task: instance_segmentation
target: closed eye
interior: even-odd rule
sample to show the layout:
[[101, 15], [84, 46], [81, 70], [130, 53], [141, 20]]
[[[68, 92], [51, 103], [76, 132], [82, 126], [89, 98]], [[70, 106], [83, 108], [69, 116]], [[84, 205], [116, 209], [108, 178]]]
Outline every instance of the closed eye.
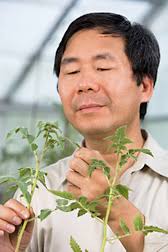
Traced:
[[76, 71], [69, 72], [66, 74], [71, 75], [76, 74], [80, 72], [79, 70], [74, 70]]
[[112, 69], [113, 68], [97, 68], [98, 71], [108, 71]]

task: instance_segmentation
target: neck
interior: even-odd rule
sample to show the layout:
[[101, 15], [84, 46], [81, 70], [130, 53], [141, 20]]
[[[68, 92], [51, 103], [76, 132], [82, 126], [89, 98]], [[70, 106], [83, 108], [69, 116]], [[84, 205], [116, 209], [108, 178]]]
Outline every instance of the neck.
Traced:
[[[107, 134], [101, 137], [100, 135], [96, 137], [96, 136], [89, 137], [85, 136], [85, 144], [87, 148], [96, 150], [100, 152], [104, 160], [110, 164], [110, 166], [115, 168], [116, 166], [117, 161], [117, 157], [113, 150], [108, 148], [108, 144], [111, 144], [111, 142], [109, 143], [103, 138], [107, 137]], [[144, 140], [141, 133], [140, 126], [137, 131], [135, 129], [132, 131], [127, 128], [126, 132], [126, 136], [132, 141], [132, 143], [127, 145], [128, 150], [129, 149], [142, 148], [144, 144]], [[122, 173], [126, 170], [131, 166], [132, 166], [135, 161], [131, 159], [129, 159], [126, 165], [123, 167], [122, 172]], [[109, 134], [108, 134], [109, 137], [111, 135]]]

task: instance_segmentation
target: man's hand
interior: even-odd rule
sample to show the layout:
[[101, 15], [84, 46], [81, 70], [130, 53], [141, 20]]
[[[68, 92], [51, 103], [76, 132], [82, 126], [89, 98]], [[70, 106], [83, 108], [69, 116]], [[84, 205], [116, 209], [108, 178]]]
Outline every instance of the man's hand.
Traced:
[[[109, 165], [104, 159], [103, 157], [98, 151], [90, 150], [86, 148], [81, 148], [75, 153], [74, 158], [70, 163], [70, 168], [67, 175], [68, 184], [67, 187], [68, 191], [72, 193], [78, 197], [82, 195], [86, 197], [89, 201], [93, 200], [98, 196], [104, 193], [108, 187], [108, 183], [107, 179], [103, 173], [102, 169], [97, 169], [93, 172], [91, 177], [88, 176], [88, 167], [92, 159], [103, 160], [107, 165], [107, 166], [111, 168], [111, 177], [115, 173], [114, 168]], [[134, 231], [133, 222], [134, 218], [139, 214], [143, 217], [140, 211], [128, 200], [123, 197], [114, 200], [113, 204], [109, 218], [109, 222], [108, 223], [114, 233], [117, 233], [123, 236], [123, 232], [119, 224], [121, 219], [123, 219], [131, 231], [134, 232], [131, 236], [121, 239], [121, 241], [126, 250], [130, 252], [139, 252], [143, 251], [144, 241], [144, 237], [142, 233]], [[107, 202], [105, 200], [101, 202], [101, 207], [98, 209], [103, 217], [105, 216]]]
[[[29, 219], [34, 214], [31, 212], [29, 212], [27, 208], [15, 199], [11, 199], [4, 204], [5, 205], [0, 205], [0, 251], [7, 252], [14, 252], [15, 250], [17, 239], [18, 233], [18, 229], [22, 221]], [[25, 251], [25, 250], [28, 245], [30, 241], [33, 229], [33, 225], [34, 225], [33, 221], [29, 222], [28, 223], [26, 229], [24, 233], [23, 238], [21, 242], [20, 251]]]

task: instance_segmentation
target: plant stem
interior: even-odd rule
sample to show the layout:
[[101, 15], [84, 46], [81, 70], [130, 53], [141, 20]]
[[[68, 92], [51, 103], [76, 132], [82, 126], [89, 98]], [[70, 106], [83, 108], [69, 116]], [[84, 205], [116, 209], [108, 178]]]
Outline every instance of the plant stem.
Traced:
[[17, 240], [16, 249], [15, 247], [15, 252], [19, 252], [20, 245], [24, 232], [28, 222], [28, 220], [24, 220], [23, 224], [20, 230]]
[[114, 198], [113, 193], [113, 189], [116, 183], [118, 177], [119, 165], [120, 160], [121, 156], [122, 155], [118, 154], [118, 158], [116, 166], [115, 173], [114, 177], [111, 183], [110, 184], [110, 188], [108, 202], [106, 213], [104, 221], [103, 230], [103, 239], [101, 247], [100, 252], [104, 252], [106, 243], [107, 241], [107, 229], [108, 221], [112, 205]]
[[109, 197], [107, 209], [106, 214], [104, 221], [103, 230], [103, 239], [100, 252], [104, 252], [105, 247], [107, 239], [107, 227], [109, 215], [111, 210], [112, 202], [112, 193], [113, 189], [114, 188], [110, 187]]
[[[30, 202], [27, 206], [27, 209], [30, 210], [32, 198], [34, 193], [34, 191], [36, 187], [38, 179], [38, 175], [40, 167], [40, 162], [39, 160], [36, 152], [34, 152], [34, 154], [36, 162], [36, 169], [35, 176], [31, 190], [31, 197]], [[20, 244], [25, 230], [28, 223], [28, 220], [24, 220], [23, 225], [22, 225], [18, 235], [17, 242], [15, 250], [15, 252], [19, 252]]]

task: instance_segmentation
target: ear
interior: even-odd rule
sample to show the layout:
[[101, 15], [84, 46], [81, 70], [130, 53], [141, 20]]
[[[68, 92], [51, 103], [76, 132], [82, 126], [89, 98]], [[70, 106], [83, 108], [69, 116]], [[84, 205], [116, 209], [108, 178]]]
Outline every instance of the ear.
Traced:
[[148, 102], [152, 96], [154, 87], [154, 83], [152, 79], [147, 76], [145, 76], [142, 81], [139, 87], [140, 87], [141, 95], [141, 103], [146, 102]]

